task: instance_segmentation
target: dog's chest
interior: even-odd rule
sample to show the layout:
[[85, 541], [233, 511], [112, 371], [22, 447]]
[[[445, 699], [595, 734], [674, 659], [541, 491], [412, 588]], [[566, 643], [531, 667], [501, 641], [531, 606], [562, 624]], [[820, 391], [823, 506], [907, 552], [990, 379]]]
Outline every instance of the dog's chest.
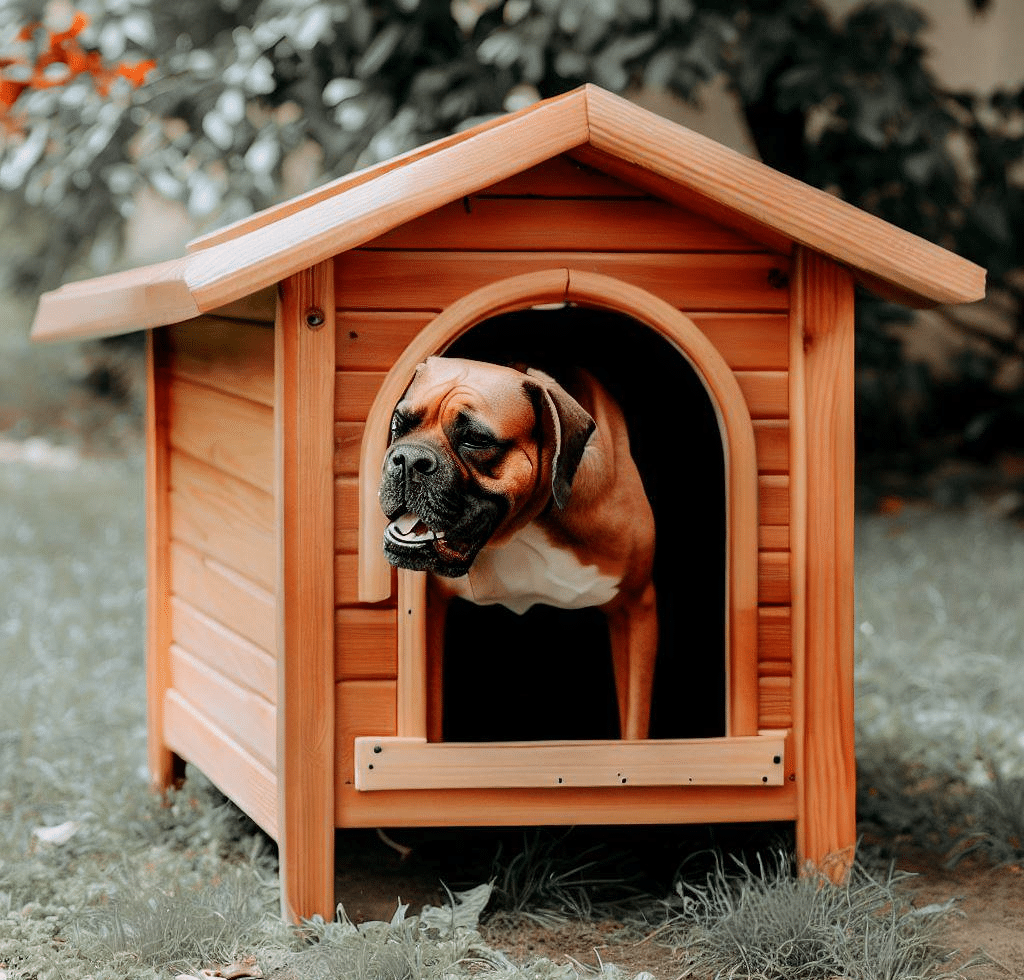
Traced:
[[568, 609], [604, 605], [617, 595], [620, 578], [603, 572], [595, 565], [583, 565], [573, 552], [554, 546], [539, 527], [531, 523], [503, 545], [485, 548], [479, 553], [467, 575], [445, 580], [446, 587], [454, 594], [480, 605], [501, 604], [520, 615], [537, 602]]

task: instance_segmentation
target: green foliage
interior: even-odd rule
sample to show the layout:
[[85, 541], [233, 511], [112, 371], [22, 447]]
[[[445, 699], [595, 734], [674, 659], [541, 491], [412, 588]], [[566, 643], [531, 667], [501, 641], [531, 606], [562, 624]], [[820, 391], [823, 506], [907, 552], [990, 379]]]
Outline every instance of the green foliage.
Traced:
[[[865, 3], [839, 19], [814, 0], [299, 0], [82, 0], [77, 6], [91, 21], [80, 39], [109, 61], [155, 59], [157, 66], [138, 89], [122, 79], [102, 93], [89, 75], [19, 96], [0, 141], [0, 187], [24, 206], [44, 211], [50, 233], [39, 251], [28, 250], [11, 274], [22, 288], [50, 287], [74, 273], [107, 271], [116, 263], [124, 226], [144, 188], [184, 205], [201, 230], [233, 221], [278, 200], [294, 151], [303, 147], [319, 159], [319, 178], [330, 178], [383, 159], [477, 121], [591, 81], [617, 92], [642, 83], [697, 101], [705, 82], [723, 76], [736, 94], [758, 149], [765, 162], [985, 265], [1008, 329], [980, 330], [963, 317], [954, 324], [972, 343], [952, 393], [906, 368], [888, 327], [906, 314], [871, 298], [862, 301], [859, 357], [868, 377], [860, 398], [864, 453], [906, 467], [952, 451], [987, 460], [999, 447], [1024, 448], [1024, 382], [1015, 367], [1024, 357], [1024, 188], [1019, 177], [1024, 150], [1024, 92], [1005, 91], [983, 96], [944, 91], [930, 72], [924, 39], [925, 7], [898, 0]], [[47, 12], [43, 0], [10, 0], [0, 5], [0, 56], [25, 54], [16, 30]]]

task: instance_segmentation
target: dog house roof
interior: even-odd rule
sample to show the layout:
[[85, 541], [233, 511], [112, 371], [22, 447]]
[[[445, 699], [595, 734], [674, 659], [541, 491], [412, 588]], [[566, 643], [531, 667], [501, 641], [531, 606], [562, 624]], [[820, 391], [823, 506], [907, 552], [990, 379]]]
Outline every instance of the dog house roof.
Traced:
[[763, 239], [807, 246], [851, 268], [864, 284], [890, 298], [918, 307], [975, 301], [985, 296], [985, 270], [944, 249], [590, 84], [433, 143], [330, 183], [193, 241], [180, 259], [67, 285], [42, 297], [33, 328], [33, 339], [85, 338], [128, 332], [187, 320], [246, 297], [322, 260], [364, 243], [404, 223], [564, 153], [669, 200]]

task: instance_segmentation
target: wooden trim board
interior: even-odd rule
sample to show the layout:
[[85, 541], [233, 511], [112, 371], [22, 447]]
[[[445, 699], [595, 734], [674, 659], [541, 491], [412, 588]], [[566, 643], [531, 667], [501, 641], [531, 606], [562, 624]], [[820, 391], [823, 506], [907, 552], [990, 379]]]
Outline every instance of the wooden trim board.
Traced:
[[275, 333], [275, 491], [278, 509], [278, 749], [278, 815], [283, 912], [292, 920], [317, 914], [330, 917], [334, 913], [333, 840], [334, 782], [334, 685], [333, 418], [335, 341], [333, 263], [329, 260], [282, 282]]
[[785, 776], [783, 734], [768, 736], [691, 740], [681, 740], [500, 743], [437, 743], [415, 738], [359, 737], [355, 739], [355, 787], [361, 791], [436, 789], [645, 786], [782, 786]]

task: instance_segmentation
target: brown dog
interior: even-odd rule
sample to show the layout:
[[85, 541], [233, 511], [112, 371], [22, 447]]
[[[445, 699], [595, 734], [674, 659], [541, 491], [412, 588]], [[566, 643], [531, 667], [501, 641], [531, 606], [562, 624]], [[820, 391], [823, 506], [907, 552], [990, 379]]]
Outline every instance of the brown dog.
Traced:
[[[565, 608], [602, 607], [608, 618], [622, 736], [631, 739], [647, 737], [658, 635], [652, 568], [654, 548], [654, 517], [630, 451], [622, 411], [592, 376], [580, 370], [567, 390], [546, 374], [464, 359], [433, 357], [421, 364], [392, 417], [390, 445], [384, 460], [379, 500], [389, 521], [384, 538], [385, 555], [394, 566], [432, 572], [428, 651], [433, 697], [440, 698], [445, 609], [453, 595], [481, 604], [499, 603], [521, 614], [535, 602]], [[441, 711], [435, 702], [429, 720], [430, 738], [440, 739]]]

